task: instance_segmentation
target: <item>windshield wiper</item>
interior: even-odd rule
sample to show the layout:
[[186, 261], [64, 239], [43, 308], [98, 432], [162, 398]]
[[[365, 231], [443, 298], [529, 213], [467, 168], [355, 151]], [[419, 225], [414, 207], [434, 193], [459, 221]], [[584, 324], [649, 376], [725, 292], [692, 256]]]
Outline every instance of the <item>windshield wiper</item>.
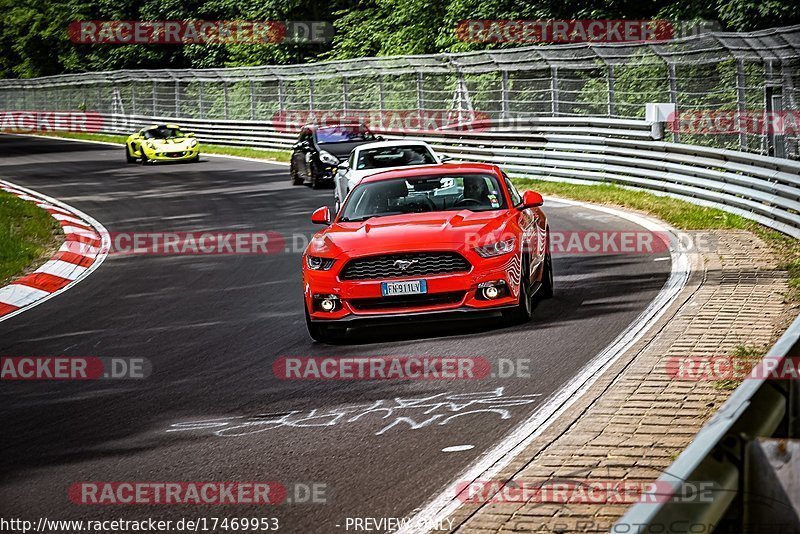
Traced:
[[363, 222], [369, 219], [403, 214], [405, 212], [401, 212], [393, 212], [374, 214], [353, 218], [343, 218], [339, 220], [342, 222]]

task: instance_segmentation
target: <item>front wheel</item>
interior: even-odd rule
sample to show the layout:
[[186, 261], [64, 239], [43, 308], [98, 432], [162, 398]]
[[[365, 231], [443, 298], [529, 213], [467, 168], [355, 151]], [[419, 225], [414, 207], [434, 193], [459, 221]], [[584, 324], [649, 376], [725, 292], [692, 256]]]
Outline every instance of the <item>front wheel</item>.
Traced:
[[522, 264], [522, 271], [520, 283], [520, 292], [518, 306], [509, 310], [503, 311], [503, 315], [506, 321], [512, 324], [524, 324], [531, 320], [533, 312], [533, 307], [532, 298], [530, 292], [529, 269], [529, 261], [527, 257], [523, 257]]
[[126, 160], [127, 163], [135, 163], [137, 159], [131, 155], [130, 146], [126, 144], [125, 148]]
[[540, 288], [537, 292], [536, 297], [542, 299], [548, 299], [554, 297], [554, 290], [553, 271], [552, 260], [550, 252], [547, 252], [545, 256]]
[[299, 176], [297, 172], [294, 164], [293, 163], [290, 167], [290, 176], [292, 183], [293, 186], [299, 186], [303, 185], [303, 179]]
[[310, 337], [318, 342], [327, 343], [341, 341], [345, 339], [347, 330], [345, 327], [333, 326], [311, 322], [307, 309], [305, 311], [306, 324]]

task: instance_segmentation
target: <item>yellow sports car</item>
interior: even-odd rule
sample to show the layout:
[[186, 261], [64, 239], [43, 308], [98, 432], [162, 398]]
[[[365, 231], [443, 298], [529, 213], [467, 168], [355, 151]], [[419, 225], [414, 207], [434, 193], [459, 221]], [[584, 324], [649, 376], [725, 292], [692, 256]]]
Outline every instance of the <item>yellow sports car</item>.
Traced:
[[128, 137], [126, 141], [126, 159], [127, 163], [133, 163], [140, 159], [143, 164], [161, 161], [182, 161], [195, 162], [199, 160], [200, 151], [199, 144], [193, 133], [183, 133], [178, 125], [170, 124], [149, 126]]

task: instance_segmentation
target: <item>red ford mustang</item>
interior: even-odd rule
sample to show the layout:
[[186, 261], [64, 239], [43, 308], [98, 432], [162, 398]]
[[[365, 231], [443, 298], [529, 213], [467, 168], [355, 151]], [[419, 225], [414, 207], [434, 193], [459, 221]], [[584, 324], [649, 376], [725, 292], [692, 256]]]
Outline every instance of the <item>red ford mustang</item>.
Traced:
[[544, 299], [553, 295], [553, 278], [547, 219], [540, 207], [543, 203], [542, 196], [532, 190], [521, 195], [500, 168], [494, 165], [476, 163], [420, 166], [375, 174], [364, 179], [351, 191], [333, 222], [328, 207], [317, 209], [312, 216], [312, 222], [329, 226], [314, 236], [302, 257], [306, 320], [310, 335], [317, 341], [335, 340], [344, 336], [348, 327], [368, 322], [427, 317], [439, 318], [441, 314], [502, 312], [510, 321], [521, 322], [531, 319], [533, 294]]

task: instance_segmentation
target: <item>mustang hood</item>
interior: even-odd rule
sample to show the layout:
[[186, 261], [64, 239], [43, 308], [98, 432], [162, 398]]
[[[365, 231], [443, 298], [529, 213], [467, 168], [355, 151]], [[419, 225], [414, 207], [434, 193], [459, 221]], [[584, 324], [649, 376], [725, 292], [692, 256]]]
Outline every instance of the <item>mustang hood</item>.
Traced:
[[473, 212], [463, 209], [462, 211], [436, 212], [379, 217], [360, 222], [342, 222], [334, 225], [315, 236], [309, 247], [309, 253], [313, 254], [338, 255], [344, 253], [350, 256], [363, 256], [384, 253], [394, 253], [418, 250], [458, 250], [482, 245], [501, 239], [509, 219], [508, 211]]

